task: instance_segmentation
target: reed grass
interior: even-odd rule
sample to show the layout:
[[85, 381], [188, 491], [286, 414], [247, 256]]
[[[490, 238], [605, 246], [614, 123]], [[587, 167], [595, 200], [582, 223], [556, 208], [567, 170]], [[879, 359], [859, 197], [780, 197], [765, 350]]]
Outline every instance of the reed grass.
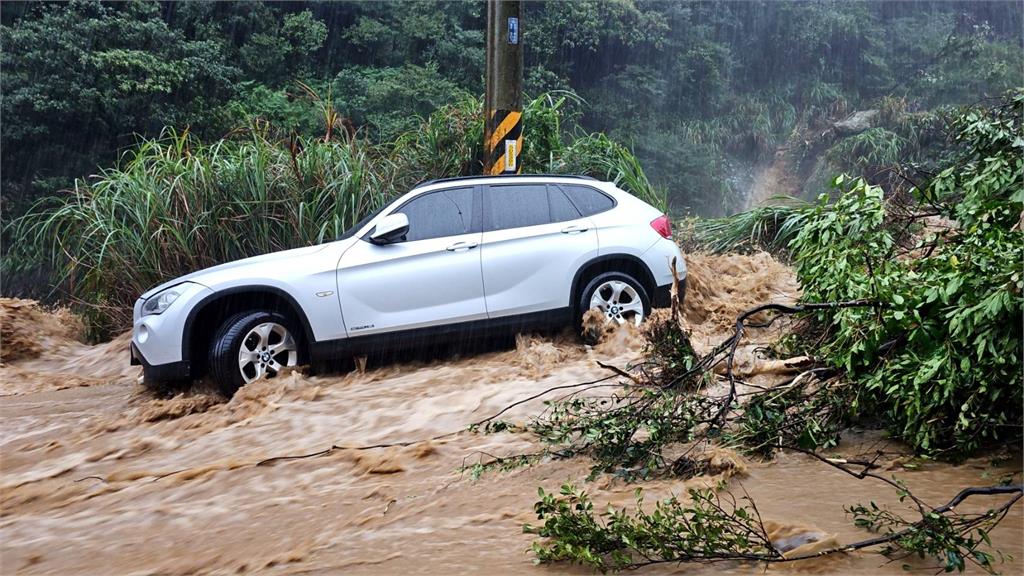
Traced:
[[811, 214], [811, 206], [807, 202], [786, 196], [780, 196], [770, 199], [771, 204], [724, 218], [708, 219], [699, 219], [694, 222], [692, 235], [694, 243], [704, 249], [716, 253], [754, 249], [768, 251], [775, 254], [784, 254], [791, 240], [795, 238]]

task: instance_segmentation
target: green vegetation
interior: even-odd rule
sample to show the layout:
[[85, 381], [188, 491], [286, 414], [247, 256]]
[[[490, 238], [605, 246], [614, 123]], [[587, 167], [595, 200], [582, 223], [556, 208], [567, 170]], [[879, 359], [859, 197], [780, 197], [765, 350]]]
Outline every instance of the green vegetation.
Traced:
[[[915, 556], [937, 560], [940, 572], [964, 572], [969, 565], [994, 575], [997, 561], [1005, 561], [1009, 555], [987, 551], [992, 545], [988, 533], [1021, 498], [1022, 486], [1003, 486], [965, 489], [944, 506], [929, 509], [900, 483], [869, 474], [896, 489], [901, 498], [915, 503], [919, 517], [913, 521], [875, 504], [850, 506], [847, 510], [856, 525], [879, 536], [832, 547], [821, 547], [801, 553], [797, 545], [782, 539], [774, 540], [750, 496], [737, 498], [725, 491], [688, 489], [686, 497], [672, 496], [656, 503], [652, 512], [644, 510], [643, 490], [637, 489], [634, 510], [609, 506], [605, 512], [595, 512], [591, 496], [570, 484], [563, 485], [558, 495], [540, 490], [534, 509], [542, 526], [524, 525], [524, 531], [544, 538], [531, 546], [538, 563], [563, 562], [584, 565], [604, 573], [666, 563], [743, 561], [767, 564], [812, 559], [829, 554], [881, 547], [881, 553], [894, 560]], [[980, 513], [951, 513], [954, 507], [973, 495], [1013, 494], [999, 506]], [[802, 543], [815, 542], [811, 537]]]
[[595, 519], [593, 504], [588, 495], [572, 485], [563, 485], [558, 496], [539, 490], [540, 499], [535, 505], [535, 512], [543, 524], [538, 527], [526, 525], [523, 531], [547, 538], [545, 543], [533, 543], [532, 550], [540, 562], [566, 561], [585, 565], [603, 572], [633, 568], [658, 562], [707, 562], [728, 559], [748, 559], [771, 558], [777, 556], [754, 508], [740, 504], [711, 490], [688, 490], [688, 500], [682, 501], [674, 497], [656, 503], [654, 512], [644, 512], [641, 491], [636, 492], [636, 513], [621, 509], [609, 509], [606, 522]]
[[1019, 227], [1024, 201], [1024, 91], [1019, 91], [989, 110], [967, 110], [954, 121], [956, 155], [925, 187], [914, 193], [918, 208], [902, 214], [884, 201], [881, 189], [859, 180], [836, 179], [843, 195], [832, 205], [824, 199], [809, 212], [800, 234], [789, 244], [808, 303], [864, 299], [886, 304], [881, 310], [850, 309], [818, 314], [829, 335], [819, 352], [860, 386], [856, 411], [884, 414], [895, 434], [922, 452], [970, 453], [985, 443], [1020, 435], [1023, 394], [1020, 386], [1022, 333], [1019, 320], [1024, 312], [1024, 277], [1019, 265], [1024, 259], [1024, 234]]
[[[960, 458], [991, 442], [1020, 437], [1022, 392], [1019, 381], [1022, 372], [1020, 316], [1024, 313], [1024, 274], [1019, 265], [1024, 259], [1024, 235], [1020, 224], [1024, 195], [1024, 90], [1015, 90], [990, 107], [966, 108], [950, 119], [939, 165], [930, 181], [887, 199], [883, 189], [860, 178], [836, 177], [836, 198], [824, 194], [815, 205], [795, 204], [765, 207], [724, 219], [698, 221], [691, 240], [715, 251], [752, 248], [769, 250], [795, 262], [806, 303], [863, 300], [881, 303], [881, 309], [853, 308], [818, 313], [813, 345], [801, 351], [822, 357], [857, 385], [851, 402], [853, 419], [860, 414], [884, 416], [894, 434], [921, 452]], [[780, 416], [793, 406], [781, 405], [769, 413]]]
[[717, 219], [699, 219], [695, 222], [691, 238], [686, 240], [708, 251], [716, 253], [752, 249], [760, 249], [778, 253], [784, 249], [797, 235], [805, 222], [807, 215], [806, 203], [789, 197], [777, 197], [772, 204], [734, 215], [730, 217]]
[[842, 140], [828, 150], [826, 157], [832, 162], [838, 165], [844, 165], [852, 169], [862, 170], [870, 166], [889, 166], [897, 164], [906, 157], [903, 152], [907, 142], [896, 134], [884, 128], [878, 127], [869, 129], [861, 133]]
[[[1024, 233], [1020, 225], [1024, 202], [1024, 90], [1016, 90], [990, 106], [963, 109], [952, 120], [942, 167], [921, 187], [887, 199], [880, 188], [861, 178], [837, 177], [835, 199], [824, 193], [817, 203], [758, 210], [717, 221], [703, 229], [714, 248], [767, 247], [792, 258], [804, 293], [799, 306], [763, 305], [739, 316], [735, 334], [699, 359], [674, 318], [648, 326], [650, 359], [634, 368], [622, 390], [597, 391], [607, 384], [582, 384], [570, 394], [554, 401], [524, 427], [544, 443], [544, 451], [525, 460], [514, 454], [491, 463], [494, 469], [537, 462], [542, 457], [589, 457], [593, 475], [609, 472], [628, 481], [667, 475], [686, 477], [709, 472], [699, 459], [702, 445], [723, 444], [766, 459], [780, 450], [800, 451], [854, 476], [883, 481], [916, 506], [921, 517], [909, 520], [890, 510], [857, 504], [848, 509], [857, 525], [882, 535], [842, 548], [879, 547], [886, 556], [936, 558], [947, 572], [973, 565], [990, 572], [995, 569], [987, 533], [1024, 494], [1024, 486], [968, 489], [944, 507], [928, 508], [896, 480], [872, 472], [875, 461], [832, 460], [815, 452], [836, 447], [841, 432], [853, 425], [884, 427], [922, 456], [958, 460], [1000, 444], [1019, 443], [1024, 426], [1020, 319], [1024, 313]], [[532, 548], [540, 562], [569, 561], [603, 570], [633, 568], [651, 563], [726, 560], [789, 561], [771, 542], [754, 509], [713, 493], [691, 492], [687, 500], [666, 499], [652, 511], [611, 509], [598, 514], [586, 494], [567, 484], [559, 497], [542, 492], [535, 508], [544, 526], [526, 530], [544, 538]], [[730, 361], [745, 327], [759, 324], [756, 313], [774, 312], [804, 316], [778, 352], [805, 354], [818, 360], [787, 383], [737, 394]], [[970, 494], [1011, 494], [1001, 507], [975, 515], [953, 514], [953, 507]], [[723, 394], [702, 386], [712, 366], [724, 364], [730, 392]], [[509, 423], [489, 422], [486, 429], [508, 430]]]
[[[561, 89], [576, 92], [584, 103], [562, 127], [603, 133], [634, 151], [656, 187], [667, 190], [675, 212], [728, 213], [743, 205], [752, 165], [771, 159], [778, 145], [792, 145], [856, 109], [880, 108], [879, 132], [860, 137], [877, 160], [890, 161], [897, 146], [903, 161], [927, 147], [927, 134], [883, 112], [898, 108], [903, 116], [924, 117], [946, 105], [971, 103], [1023, 84], [1020, 36], [1022, 9], [1014, 2], [692, 2], [526, 2], [523, 20], [527, 93], [535, 95]], [[418, 2], [108, 2], [77, 0], [67, 3], [13, 3], [0, 14], [4, 85], [2, 139], [3, 214], [18, 216], [38, 199], [73, 186], [73, 181], [116, 163], [121, 152], [144, 139], [158, 138], [167, 125], [212, 143], [255, 117], [308, 139], [321, 133], [316, 103], [305, 97], [296, 80], [331, 98], [340, 122], [375, 142], [390, 142], [420, 125], [416, 118], [483, 92], [485, 5], [471, 0], [433, 0]], [[864, 161], [835, 150], [823, 180], [840, 170], [859, 172]], [[526, 147], [534, 146], [538, 133], [528, 124]]]

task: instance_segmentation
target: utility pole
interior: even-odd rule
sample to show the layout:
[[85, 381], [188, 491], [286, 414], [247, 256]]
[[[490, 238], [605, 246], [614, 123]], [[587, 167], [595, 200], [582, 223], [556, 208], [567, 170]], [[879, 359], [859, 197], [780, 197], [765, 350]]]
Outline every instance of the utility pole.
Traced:
[[487, 0], [487, 50], [484, 146], [484, 175], [520, 174], [523, 142], [522, 101], [523, 56], [521, 26], [522, 0]]

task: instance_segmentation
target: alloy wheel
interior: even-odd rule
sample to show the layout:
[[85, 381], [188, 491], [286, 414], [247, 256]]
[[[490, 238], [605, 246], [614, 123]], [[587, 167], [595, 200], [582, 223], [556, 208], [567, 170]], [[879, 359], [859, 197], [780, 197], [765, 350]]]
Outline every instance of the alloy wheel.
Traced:
[[279, 373], [284, 366], [296, 366], [298, 358], [298, 354], [296, 341], [286, 328], [280, 324], [272, 322], [265, 322], [254, 327], [247, 333], [239, 348], [238, 361], [239, 370], [246, 384], [265, 376], [273, 376]]
[[643, 303], [636, 289], [628, 283], [618, 280], [610, 280], [601, 284], [593, 293], [590, 303], [590, 309], [600, 309], [606, 316], [606, 322], [614, 322], [620, 325], [627, 323], [640, 324], [644, 317]]

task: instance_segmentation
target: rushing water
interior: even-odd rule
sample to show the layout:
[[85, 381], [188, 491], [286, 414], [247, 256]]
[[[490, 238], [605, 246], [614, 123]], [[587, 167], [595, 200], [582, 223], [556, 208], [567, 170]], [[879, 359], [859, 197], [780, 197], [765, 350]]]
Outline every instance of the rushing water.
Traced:
[[[0, 573], [95, 574], [155, 573], [166, 574], [221, 573], [322, 574], [587, 573], [583, 568], [534, 566], [522, 524], [537, 521], [532, 511], [538, 485], [550, 490], [569, 480], [582, 485], [600, 502], [631, 505], [634, 486], [604, 478], [586, 483], [587, 462], [553, 461], [510, 472], [487, 474], [476, 480], [458, 470], [478, 459], [534, 449], [529, 437], [514, 434], [480, 435], [465, 432], [467, 425], [550, 386], [581, 382], [608, 375], [595, 361], [624, 365], [642, 353], [642, 340], [626, 331], [591, 349], [566, 336], [519, 338], [515, 347], [470, 357], [387, 364], [343, 375], [311, 376], [296, 373], [247, 386], [228, 403], [203, 392], [160, 401], [142, 392], [129, 367], [96, 361], [124, 362], [123, 345], [91, 349], [67, 343], [35, 360], [17, 362], [2, 371], [0, 458]], [[874, 480], [858, 480], [801, 455], [783, 455], [769, 463], [748, 462], [746, 473], [730, 478], [731, 489], [749, 492], [766, 520], [850, 542], [868, 536], [852, 525], [842, 506], [871, 500], [901, 509], [894, 493]], [[720, 335], [734, 309], [750, 301], [791, 298], [795, 286], [776, 262], [757, 256], [691, 261], [693, 303], [688, 307], [697, 340], [706, 345]], [[983, 458], [958, 466], [936, 463], [909, 470], [891, 453], [884, 461], [920, 498], [939, 506], [966, 485], [988, 485], [1021, 471], [1019, 460], [995, 466]], [[864, 552], [768, 568], [775, 573], [903, 573], [902, 563]], [[1022, 557], [1022, 506], [1017, 505], [992, 537], [997, 548]], [[644, 573], [761, 574], [765, 566], [721, 564], [710, 566], [653, 566]], [[274, 456], [309, 454], [336, 444], [351, 447], [419, 440], [449, 433], [445, 438], [396, 447], [362, 450], [342, 448], [320, 457], [256, 464]], [[877, 433], [849, 433], [839, 452], [854, 453], [886, 446]], [[663, 480], [644, 484], [649, 500], [685, 490], [687, 483]], [[522, 420], [544, 408], [539, 400], [514, 408], [511, 418]], [[1022, 572], [1018, 560], [1001, 568], [1005, 574]], [[912, 561], [916, 569], [934, 565]]]

